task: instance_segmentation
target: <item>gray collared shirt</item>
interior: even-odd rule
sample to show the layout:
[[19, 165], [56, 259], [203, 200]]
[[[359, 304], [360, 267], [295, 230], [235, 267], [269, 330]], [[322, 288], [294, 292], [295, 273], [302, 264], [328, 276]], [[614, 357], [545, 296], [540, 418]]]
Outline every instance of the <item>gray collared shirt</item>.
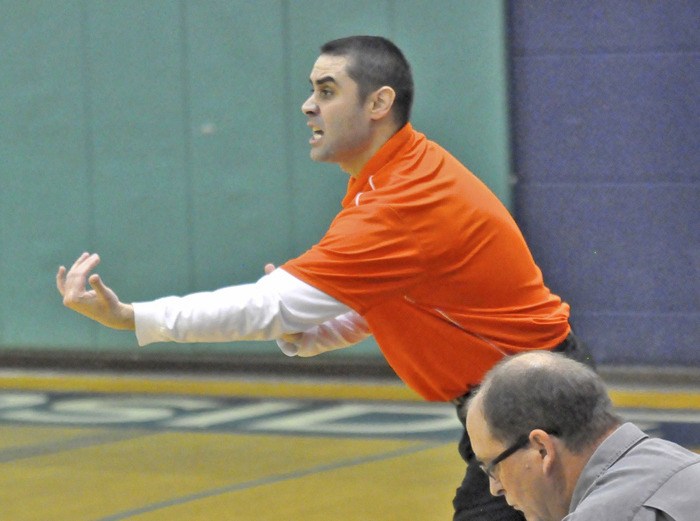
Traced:
[[586, 465], [577, 483], [565, 521], [698, 521], [700, 517], [700, 456], [674, 443], [664, 440], [651, 438], [631, 423], [625, 423], [616, 430], [599, 446]]

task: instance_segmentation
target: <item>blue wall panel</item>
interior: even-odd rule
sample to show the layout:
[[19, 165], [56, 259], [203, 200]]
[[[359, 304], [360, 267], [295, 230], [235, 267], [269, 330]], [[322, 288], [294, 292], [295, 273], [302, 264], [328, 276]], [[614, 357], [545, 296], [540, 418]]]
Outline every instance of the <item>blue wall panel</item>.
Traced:
[[663, 55], [634, 53], [630, 55], [619, 54], [585, 55], [539, 55], [529, 58], [515, 58], [513, 75], [516, 80], [513, 95], [516, 103], [514, 131], [518, 144], [518, 172], [530, 182], [691, 182], [698, 179], [698, 170], [692, 166], [700, 163], [700, 149], [697, 145], [697, 134], [700, 109], [696, 96], [700, 89], [700, 75], [689, 73], [699, 64], [697, 55], [678, 53]]
[[515, 1], [511, 3], [512, 91], [516, 214], [550, 285], [572, 304], [574, 324], [602, 363], [700, 365], [700, 225], [700, 176], [697, 168], [700, 161], [700, 33], [697, 29], [700, 18], [700, 3], [692, 1], [600, 1], [590, 2]]
[[696, 0], [591, 0], [583, 2], [579, 0], [513, 0], [509, 3], [511, 10], [512, 32], [510, 36], [512, 50], [515, 55], [592, 53], [597, 54], [618, 52], [628, 55], [643, 52], [661, 52], [696, 51], [698, 42], [698, 4]]
[[[697, 360], [696, 341], [700, 332], [697, 316], [700, 301], [697, 285], [697, 251], [685, 246], [700, 243], [700, 227], [689, 225], [687, 215], [677, 208], [692, 208], [700, 198], [700, 189], [676, 185], [614, 184], [589, 186], [571, 183], [554, 186], [528, 185], [518, 193], [530, 203], [521, 213], [521, 219], [529, 223], [527, 235], [541, 239], [533, 244], [533, 254], [537, 257], [550, 285], [572, 304], [575, 327], [609, 363], [644, 362], [686, 364]], [[542, 219], [538, 208], [544, 208], [559, 219]]]

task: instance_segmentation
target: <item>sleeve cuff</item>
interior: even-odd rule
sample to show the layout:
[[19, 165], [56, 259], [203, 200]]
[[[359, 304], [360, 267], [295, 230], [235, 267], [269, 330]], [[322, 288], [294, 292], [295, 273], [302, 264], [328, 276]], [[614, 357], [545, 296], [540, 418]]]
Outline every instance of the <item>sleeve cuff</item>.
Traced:
[[136, 338], [139, 346], [143, 346], [157, 342], [166, 341], [163, 329], [161, 327], [162, 320], [158, 312], [159, 307], [152, 302], [132, 303], [134, 313]]

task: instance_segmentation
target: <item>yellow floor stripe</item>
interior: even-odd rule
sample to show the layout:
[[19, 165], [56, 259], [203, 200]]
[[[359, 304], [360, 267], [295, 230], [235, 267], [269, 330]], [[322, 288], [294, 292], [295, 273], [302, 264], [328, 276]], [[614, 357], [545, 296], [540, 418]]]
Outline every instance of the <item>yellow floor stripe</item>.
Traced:
[[610, 395], [613, 402], [617, 407], [634, 408], [667, 409], [700, 409], [700, 392], [695, 393], [689, 392], [675, 392], [645, 391], [641, 390], [633, 391], [611, 390]]
[[[401, 384], [344, 383], [279, 380], [239, 380], [171, 378], [127, 376], [75, 375], [18, 375], [0, 375], [0, 389], [18, 390], [114, 393], [172, 394], [207, 396], [240, 396], [321, 399], [382, 400], [395, 401], [422, 401], [418, 395]], [[700, 392], [674, 392], [610, 389], [611, 400], [617, 407], [663, 409], [700, 409]]]
[[278, 381], [268, 380], [252, 381], [230, 380], [194, 380], [175, 378], [142, 378], [130, 376], [85, 376], [71, 375], [7, 376], [0, 376], [0, 389], [78, 392], [168, 394], [219, 396], [240, 396], [327, 399], [367, 399], [401, 401], [421, 401], [418, 395], [400, 384], [387, 384]]

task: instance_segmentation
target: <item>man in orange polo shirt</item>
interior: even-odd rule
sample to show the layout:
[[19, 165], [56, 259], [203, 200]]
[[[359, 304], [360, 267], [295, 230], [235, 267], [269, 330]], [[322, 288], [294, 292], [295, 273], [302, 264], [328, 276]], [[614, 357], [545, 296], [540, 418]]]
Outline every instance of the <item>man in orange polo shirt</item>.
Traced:
[[[287, 356], [310, 356], [351, 345], [373, 334], [386, 359], [402, 380], [427, 400], [461, 402], [494, 364], [507, 355], [533, 349], [558, 350], [581, 359], [590, 358], [569, 329], [569, 307], [548, 290], [513, 218], [487, 187], [445, 150], [413, 129], [409, 121], [414, 89], [410, 67], [400, 50], [385, 38], [359, 36], [325, 43], [310, 75], [312, 95], [301, 105], [311, 131], [311, 159], [335, 163], [351, 176], [342, 208], [323, 238], [307, 252], [276, 269], [266, 268], [267, 274], [255, 283], [223, 288], [216, 291], [130, 304], [122, 303], [93, 271], [99, 262], [99, 255], [83, 253], [68, 271], [60, 266], [56, 283], [66, 306], [112, 328], [134, 330], [140, 345], [163, 341], [202, 342], [275, 339]], [[521, 515], [489, 493], [487, 477], [477, 469], [466, 431], [459, 449], [468, 464], [466, 478], [456, 493], [454, 519], [522, 519]]]

